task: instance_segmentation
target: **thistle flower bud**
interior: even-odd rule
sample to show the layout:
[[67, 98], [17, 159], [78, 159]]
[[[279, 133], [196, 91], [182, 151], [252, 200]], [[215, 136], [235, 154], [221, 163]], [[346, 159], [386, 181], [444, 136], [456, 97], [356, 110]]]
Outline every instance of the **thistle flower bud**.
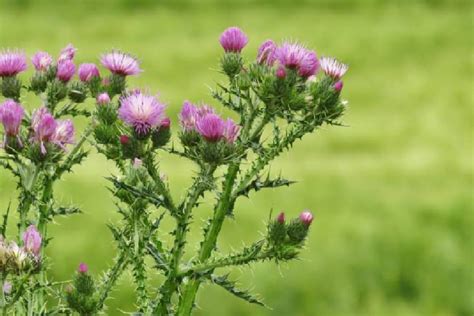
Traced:
[[285, 223], [285, 216], [284, 212], [281, 212], [277, 217], [277, 219], [276, 219], [278, 223], [283, 224]]
[[284, 67], [279, 67], [276, 71], [276, 77], [280, 79], [284, 79], [286, 76], [286, 71]]
[[134, 158], [133, 163], [133, 168], [137, 169], [141, 167], [142, 167], [143, 163], [143, 161], [142, 160], [138, 158]]
[[34, 225], [30, 225], [23, 234], [22, 237], [25, 249], [27, 251], [31, 253], [36, 256], [38, 256], [41, 250], [42, 238], [40, 234]]
[[312, 213], [308, 210], [301, 212], [299, 219], [300, 217], [301, 222], [306, 226], [309, 227], [313, 220], [313, 216]]
[[243, 48], [247, 45], [248, 39], [244, 32], [240, 28], [236, 27], [229, 27], [222, 33], [219, 40], [221, 45], [224, 49], [226, 53], [232, 52], [235, 53], [240, 53]]
[[156, 148], [161, 147], [167, 144], [171, 136], [171, 133], [170, 128], [171, 122], [169, 118], [165, 117], [160, 124], [158, 128], [153, 131], [152, 136], [152, 141], [155, 149]]
[[105, 92], [100, 94], [97, 97], [97, 104], [100, 105], [106, 105], [110, 103], [110, 101], [111, 101], [109, 96], [108, 93]]
[[342, 90], [343, 86], [343, 81], [341, 80], [337, 81], [333, 86], [333, 87], [336, 92], [340, 92]]
[[78, 267], [78, 273], [84, 274], [88, 272], [88, 268], [87, 264], [83, 263], [80, 263]]
[[240, 133], [240, 126], [236, 124], [233, 120], [229, 118], [225, 122], [224, 131], [223, 136], [227, 143], [232, 144], [234, 144], [238, 137]]
[[35, 53], [31, 59], [32, 63], [37, 71], [40, 72], [44, 72], [50, 67], [53, 62], [53, 59], [51, 55], [46, 52], [42, 51], [37, 51], [39, 52]]
[[39, 71], [35, 73], [31, 79], [30, 84], [32, 90], [37, 94], [45, 91], [47, 87], [48, 79], [48, 78], [45, 72], [39, 72]]
[[130, 141], [130, 137], [126, 135], [121, 135], [119, 139], [120, 143], [123, 145], [127, 145]]
[[68, 82], [74, 76], [76, 68], [72, 60], [66, 59], [59, 62], [58, 61], [57, 69], [56, 78], [60, 80], [62, 82]]
[[98, 77], [100, 77], [99, 71], [96, 65], [92, 63], [84, 63], [79, 66], [78, 73], [79, 79], [83, 82], [88, 82], [92, 79]]
[[71, 120], [67, 119], [68, 120], [61, 120], [57, 121], [55, 132], [51, 138], [51, 142], [57, 145], [64, 150], [67, 149], [64, 147], [68, 144], [74, 144], [74, 137], [75, 131], [73, 123]]

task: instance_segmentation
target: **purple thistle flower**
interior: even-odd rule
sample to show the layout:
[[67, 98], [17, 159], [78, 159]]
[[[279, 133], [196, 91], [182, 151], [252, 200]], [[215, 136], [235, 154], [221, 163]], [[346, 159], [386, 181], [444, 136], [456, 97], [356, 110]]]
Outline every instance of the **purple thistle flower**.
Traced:
[[323, 71], [326, 75], [336, 80], [338, 80], [346, 73], [348, 69], [347, 65], [340, 62], [333, 58], [328, 57], [324, 57], [320, 59], [320, 64]]
[[198, 133], [205, 138], [208, 142], [216, 142], [220, 140], [224, 135], [226, 124], [217, 114], [209, 113], [199, 118], [196, 123], [196, 128]]
[[297, 43], [292, 43], [286, 42], [279, 47], [276, 52], [276, 57], [280, 64], [288, 68], [298, 70], [299, 75], [306, 78], [310, 76], [315, 74], [318, 69], [319, 63], [315, 52], [311, 51], [307, 49], [303, 46]]
[[74, 58], [75, 54], [77, 50], [72, 44], [68, 44], [66, 47], [61, 50], [60, 55], [58, 59], [58, 64], [63, 61], [68, 60], [72, 61]]
[[164, 128], [170, 128], [171, 122], [169, 117], [165, 117], [162, 121], [160, 125], [162, 125], [159, 127]]
[[109, 96], [108, 93], [105, 92], [100, 94], [97, 97], [97, 104], [102, 105], [106, 105], [110, 103], [110, 101], [111, 101]]
[[299, 219], [300, 217], [301, 222], [306, 226], [310, 226], [313, 220], [313, 216], [311, 212], [308, 210], [306, 210], [301, 213]]
[[277, 45], [271, 40], [266, 40], [266, 41], [262, 43], [258, 50], [257, 57], [257, 62], [260, 64], [264, 64], [264, 63], [270, 66], [275, 62], [275, 53], [277, 49]]
[[76, 68], [72, 60], [67, 59], [62, 61], [58, 62], [57, 69], [56, 77], [61, 81], [66, 83], [67, 82], [74, 76]]
[[88, 272], [88, 268], [87, 264], [83, 263], [80, 263], [78, 268], [78, 272], [83, 274]]
[[52, 115], [48, 111], [44, 106], [34, 112], [32, 118], [32, 129], [34, 133], [33, 140], [39, 143], [41, 148], [41, 152], [44, 156], [46, 153], [46, 149], [43, 142], [49, 142], [53, 137], [56, 131], [57, 123]]
[[92, 63], [84, 63], [79, 66], [78, 73], [79, 79], [83, 82], [89, 82], [91, 79], [96, 77], [100, 77], [99, 71], [96, 65]]
[[139, 63], [136, 58], [135, 58], [130, 55], [117, 50], [112, 51], [112, 52], [102, 55], [101, 60], [102, 65], [112, 72], [112, 73], [125, 76], [130, 75], [137, 75], [142, 71], [139, 66]]
[[5, 133], [10, 136], [18, 136], [22, 120], [24, 116], [24, 110], [22, 106], [18, 103], [10, 99], [6, 99], [0, 107], [0, 122], [4, 125]]
[[334, 91], [340, 92], [342, 90], [343, 86], [343, 81], [341, 80], [337, 81], [333, 86], [333, 88], [336, 90]]
[[24, 53], [18, 50], [6, 50], [1, 52], [0, 53], [0, 77], [7, 77], [14, 76], [21, 72], [26, 70], [27, 66], [26, 57]]
[[36, 256], [38, 256], [41, 250], [42, 238], [36, 227], [34, 225], [30, 225], [23, 234], [22, 237], [24, 245], [25, 250], [35, 255]]
[[229, 27], [222, 33], [219, 40], [222, 47], [224, 48], [225, 52], [229, 52], [240, 53], [243, 48], [245, 47], [248, 42], [248, 39], [244, 32], [238, 27]]
[[120, 99], [119, 117], [127, 124], [133, 127], [138, 134], [147, 134], [149, 130], [158, 127], [164, 119], [164, 113], [165, 105], [159, 102], [156, 97], [139, 92], [125, 96]]
[[190, 131], [195, 130], [195, 126], [197, 114], [197, 107], [188, 101], [184, 101], [183, 106], [180, 112], [179, 116], [179, 120], [182, 127], [184, 131]]
[[236, 140], [239, 135], [241, 127], [237, 124], [230, 118], [226, 120], [225, 124], [224, 135], [223, 135], [225, 139], [228, 143], [233, 144]]
[[51, 142], [57, 145], [63, 149], [65, 149], [65, 145], [74, 143], [74, 139], [75, 131], [74, 126], [72, 121], [68, 119], [69, 120], [58, 120], [56, 123], [56, 128], [54, 133], [52, 137], [51, 138]]
[[34, 66], [37, 71], [45, 71], [49, 68], [53, 61], [53, 59], [51, 55], [50, 55], [46, 52], [42, 51], [38, 51], [31, 59], [32, 62]]

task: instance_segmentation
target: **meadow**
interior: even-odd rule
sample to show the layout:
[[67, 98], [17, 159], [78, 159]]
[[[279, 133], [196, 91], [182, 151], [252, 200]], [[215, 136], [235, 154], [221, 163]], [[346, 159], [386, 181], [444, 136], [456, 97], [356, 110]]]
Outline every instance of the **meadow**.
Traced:
[[[212, 0], [157, 4], [146, 1], [120, 1], [118, 5], [108, 0], [97, 4], [90, 2], [0, 1], [0, 47], [20, 47], [30, 54], [40, 49], [55, 53], [71, 41], [78, 49], [77, 62], [97, 61], [100, 54], [112, 48], [119, 48], [138, 56], [145, 71], [130, 84], [156, 91], [167, 103], [173, 129], [177, 131], [177, 113], [185, 99], [214, 103], [207, 88], [224, 79], [216, 70], [221, 49], [216, 39], [226, 26], [238, 25], [249, 35], [250, 41], [243, 54], [248, 59], [255, 58], [257, 46], [265, 39], [299, 39], [322, 55], [334, 55], [351, 65], [344, 82], [343, 97], [349, 101], [350, 108], [344, 120], [348, 127], [325, 127], [300, 142], [272, 165], [272, 170], [299, 182], [293, 186], [254, 194], [237, 205], [234, 220], [227, 221], [219, 247], [224, 251], [237, 248], [257, 238], [263, 230], [270, 210], [283, 210], [295, 216], [304, 208], [311, 208], [316, 216], [308, 243], [300, 261], [278, 266], [268, 262], [232, 272], [232, 276], [263, 297], [272, 310], [251, 306], [208, 284], [199, 293], [197, 315], [363, 316], [368, 315], [419, 316], [466, 316], [474, 314], [473, 123], [473, 7], [467, 2], [429, 1], [337, 1], [332, 3], [320, 1], [232, 2], [219, 4]], [[57, 220], [51, 231], [52, 239], [48, 254], [53, 273], [58, 280], [68, 280], [80, 261], [86, 262], [97, 276], [110, 265], [115, 251], [106, 223], [118, 219], [105, 177], [115, 171], [111, 163], [93, 151], [87, 161], [55, 188], [64, 202], [80, 206], [84, 214]], [[173, 195], [181, 197], [196, 168], [190, 162], [163, 155], [161, 164], [169, 179]], [[108, 302], [110, 315], [121, 315], [120, 311], [134, 311], [130, 278], [125, 276]], [[15, 182], [4, 170], [0, 170], [0, 212], [4, 212], [11, 200], [15, 206]], [[196, 248], [201, 237], [200, 224], [210, 213], [213, 197], [207, 196], [205, 202], [196, 210], [190, 247]], [[169, 239], [165, 224], [162, 235]], [[161, 281], [158, 276], [154, 283], [157, 288]], [[39, 105], [26, 103], [30, 109]]]

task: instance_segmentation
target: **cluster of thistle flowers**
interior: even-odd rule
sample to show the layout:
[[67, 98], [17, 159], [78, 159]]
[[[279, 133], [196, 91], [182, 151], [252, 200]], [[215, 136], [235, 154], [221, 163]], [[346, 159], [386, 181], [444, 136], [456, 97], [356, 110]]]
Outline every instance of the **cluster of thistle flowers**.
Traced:
[[[269, 225], [269, 231], [268, 238], [273, 246], [275, 246], [277, 251], [280, 250], [286, 251], [289, 249], [290, 253], [282, 253], [280, 254], [283, 258], [288, 259], [292, 257], [295, 253], [291, 251], [291, 246], [302, 246], [302, 244], [305, 240], [310, 226], [313, 220], [313, 216], [310, 210], [306, 210], [301, 213], [299, 217], [288, 222], [285, 217], [285, 213], [281, 212]], [[285, 249], [284, 246], [289, 246], [290, 248]]]
[[[322, 99], [325, 105], [332, 105], [330, 109], [312, 108], [313, 112], [324, 112], [330, 120], [339, 117], [344, 110], [345, 102], [337, 102], [343, 86], [342, 76], [348, 71], [348, 66], [331, 57], [318, 58], [316, 52], [297, 42], [286, 41], [278, 45], [272, 40], [266, 40], [259, 47], [256, 58], [256, 62], [245, 68], [241, 52], [248, 42], [248, 38], [238, 27], [230, 27], [221, 34], [220, 42], [225, 51], [221, 62], [223, 71], [227, 74], [233, 83], [243, 89], [253, 89], [265, 104], [270, 114], [292, 120], [295, 116], [295, 111], [302, 111], [306, 114], [311, 111], [311, 105]], [[321, 69], [323, 74], [322, 79], [317, 76]]]
[[[42, 107], [34, 111], [32, 115], [25, 115], [26, 111], [21, 104], [11, 99], [8, 99], [0, 105], [0, 121], [3, 125], [5, 134], [2, 145], [7, 152], [13, 154], [21, 153], [33, 161], [43, 161], [50, 158], [52, 160], [59, 158], [66, 148], [66, 144], [73, 144], [75, 130], [71, 120], [56, 120], [46, 107]], [[26, 116], [32, 119], [25, 122], [26, 128], [21, 128]]]
[[42, 237], [34, 225], [30, 225], [25, 231], [22, 236], [23, 246], [20, 247], [16, 242], [4, 240], [2, 236], [0, 236], [0, 270], [4, 276], [8, 275], [10, 273], [18, 275], [24, 273], [35, 273], [39, 268], [41, 264], [41, 256], [40, 254], [42, 241]]

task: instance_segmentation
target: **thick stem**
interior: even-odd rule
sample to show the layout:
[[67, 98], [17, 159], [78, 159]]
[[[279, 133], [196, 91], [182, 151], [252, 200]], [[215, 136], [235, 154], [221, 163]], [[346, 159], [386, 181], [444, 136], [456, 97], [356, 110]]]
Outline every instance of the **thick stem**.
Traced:
[[[209, 228], [206, 234], [199, 253], [199, 261], [202, 262], [206, 261], [210, 256], [216, 245], [218, 236], [222, 227], [226, 215], [231, 204], [231, 198], [232, 188], [235, 182], [240, 165], [237, 163], [233, 163], [229, 167], [224, 185], [224, 190], [214, 213], [214, 215]], [[200, 284], [199, 279], [191, 279], [185, 288], [182, 296], [180, 300], [177, 315], [190, 315], [194, 302], [196, 294]]]
[[214, 173], [216, 166], [209, 166], [208, 170], [202, 170], [189, 191], [188, 197], [183, 205], [181, 214], [177, 219], [177, 225], [176, 232], [170, 265], [170, 270], [166, 281], [160, 291], [161, 297], [160, 301], [156, 307], [155, 313], [158, 309], [162, 315], [166, 314], [169, 309], [169, 305], [171, 302], [171, 298], [178, 286], [178, 282], [177, 277], [179, 273], [179, 264], [184, 251], [185, 242], [192, 210], [196, 204], [199, 198], [205, 191], [207, 187], [205, 183], [209, 177]]

